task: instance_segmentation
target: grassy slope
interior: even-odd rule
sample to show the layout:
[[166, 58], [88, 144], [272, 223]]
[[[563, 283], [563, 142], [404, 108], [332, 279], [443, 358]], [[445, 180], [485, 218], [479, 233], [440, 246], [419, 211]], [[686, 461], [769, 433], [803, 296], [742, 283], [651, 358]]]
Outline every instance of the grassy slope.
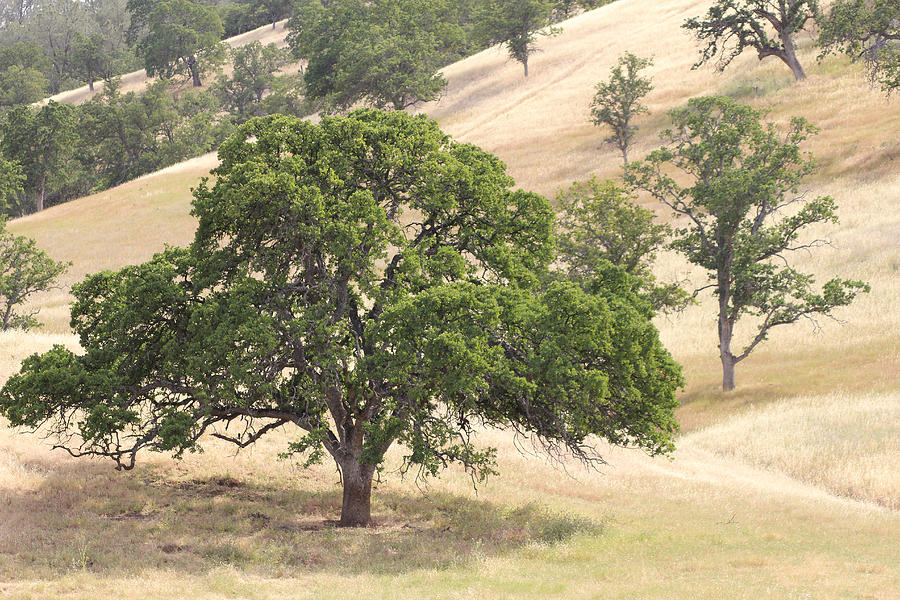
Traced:
[[[476, 502], [466, 478], [454, 470], [433, 484], [426, 497], [393, 476], [377, 492], [376, 514], [385, 527], [372, 532], [307, 531], [336, 512], [334, 472], [325, 466], [309, 474], [273, 460], [285, 439], [273, 439], [237, 457], [217, 448], [173, 466], [167, 459], [149, 458], [134, 476], [115, 474], [104, 464], [78, 462], [48, 451], [40, 439], [0, 429], [0, 594], [16, 597], [95, 597], [101, 590], [123, 597], [336, 597], [349, 594], [378, 597], [434, 597], [685, 598], [894, 597], [900, 586], [900, 515], [883, 507], [897, 505], [900, 353], [896, 350], [900, 214], [897, 204], [900, 106], [867, 89], [857, 69], [835, 59], [815, 66], [808, 40], [801, 40], [810, 80], [794, 85], [782, 65], [743, 57], [725, 74], [689, 70], [696, 48], [678, 24], [705, 8], [702, 0], [658, 0], [648, 12], [646, 1], [623, 0], [565, 23], [563, 35], [542, 41], [528, 81], [500, 49], [489, 50], [445, 69], [450, 85], [441, 101], [425, 108], [449, 133], [500, 154], [521, 186], [548, 194], [575, 179], [618, 174], [618, 158], [587, 119], [592, 88], [625, 49], [656, 57], [653, 90], [635, 156], [653, 148], [666, 111], [694, 95], [721, 91], [770, 110], [774, 120], [802, 114], [824, 129], [809, 146], [824, 166], [810, 192], [834, 194], [841, 208], [842, 226], [828, 233], [835, 244], [797, 262], [816, 273], [866, 278], [874, 292], [839, 315], [845, 324], [822, 322], [820, 331], [804, 324], [778, 333], [738, 369], [739, 391], [723, 399], [719, 392], [710, 302], [659, 324], [666, 342], [686, 368], [688, 385], [680, 415], [687, 431], [672, 462], [609, 449], [610, 466], [600, 475], [567, 465], [573, 479], [543, 462], [522, 458], [506, 435], [489, 433], [486, 440], [500, 448], [501, 475], [482, 488]], [[187, 189], [215, 163], [211, 155], [13, 223], [13, 230], [31, 235], [56, 256], [74, 261], [68, 284], [85, 273], [141, 260], [168, 243], [186, 243], [192, 232]], [[499, 509], [531, 501], [603, 523], [603, 533], [585, 532], [560, 545], [547, 546], [524, 525], [492, 538]], [[21, 356], [56, 343], [75, 343], [65, 329], [67, 296], [60, 290], [40, 299], [48, 332], [37, 335], [8, 334], [0, 338], [0, 376], [13, 371]], [[703, 280], [675, 256], [661, 257], [660, 275]], [[547, 516], [542, 527], [551, 530], [559, 524]]]

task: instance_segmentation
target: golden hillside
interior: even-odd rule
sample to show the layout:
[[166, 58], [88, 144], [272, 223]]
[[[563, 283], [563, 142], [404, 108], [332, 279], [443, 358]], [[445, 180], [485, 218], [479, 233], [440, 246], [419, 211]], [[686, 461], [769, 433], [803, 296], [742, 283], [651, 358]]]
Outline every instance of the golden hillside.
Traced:
[[[635, 158], [656, 147], [668, 110], [697, 95], [722, 92], [769, 111], [774, 121], [800, 114], [823, 129], [807, 146], [823, 167], [808, 183], [808, 192], [835, 196], [842, 224], [809, 234], [830, 237], [833, 245], [796, 257], [798, 266], [825, 278], [835, 275], [868, 280], [873, 291], [838, 314], [841, 322], [801, 323], [778, 332], [737, 368], [737, 392], [721, 395], [711, 298], [679, 315], [657, 320], [665, 343], [684, 366], [688, 383], [679, 415], [684, 431], [672, 461], [611, 448], [603, 452], [610, 464], [599, 473], [523, 455], [507, 433], [485, 432], [485, 442], [499, 447], [500, 476], [480, 487], [476, 496], [466, 475], [452, 470], [423, 490], [389, 473], [374, 495], [379, 529], [347, 532], [320, 528], [341, 501], [333, 468], [326, 464], [306, 472], [274, 457], [285, 447], [286, 433], [238, 455], [216, 443], [179, 463], [150, 455], [133, 474], [119, 474], [103, 463], [76, 461], [48, 449], [43, 438], [0, 429], [0, 597], [131, 598], [369, 598], [896, 598], [900, 585], [900, 352], [897, 347], [900, 318], [900, 104], [867, 87], [860, 68], [836, 57], [817, 63], [810, 35], [798, 40], [809, 79], [796, 84], [782, 63], [743, 55], [725, 73], [690, 69], [698, 50], [680, 23], [705, 11], [706, 0], [621, 0], [563, 23], [563, 34], [540, 40], [528, 80], [501, 48], [490, 49], [444, 69], [449, 85], [440, 101], [421, 107], [450, 134], [500, 155], [520, 186], [549, 195], [576, 179], [619, 176], [621, 160], [588, 119], [593, 89], [625, 51], [655, 58], [649, 116], [642, 116]], [[33, 237], [56, 258], [73, 261], [65, 286], [89, 272], [144, 260], [166, 244], [186, 244], [193, 234], [189, 189], [216, 164], [210, 154], [103, 192], [11, 222], [10, 229]], [[64, 288], [41, 297], [43, 332], [0, 334], [0, 378], [14, 371], [22, 357], [56, 343], [76, 344], [66, 326], [68, 297]], [[543, 507], [543, 528], [565, 528], [557, 515], [577, 515], [601, 526], [557, 544], [509, 528], [491, 529], [489, 523], [508, 522], [526, 502]], [[704, 281], [682, 259], [666, 254], [657, 264], [660, 277]]]

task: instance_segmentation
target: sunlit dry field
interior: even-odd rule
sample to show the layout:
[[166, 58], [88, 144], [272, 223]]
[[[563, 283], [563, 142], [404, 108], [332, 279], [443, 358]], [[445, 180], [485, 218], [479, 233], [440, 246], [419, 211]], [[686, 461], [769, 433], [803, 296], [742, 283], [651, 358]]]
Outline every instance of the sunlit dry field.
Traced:
[[[642, 117], [636, 158], [657, 146], [667, 110], [698, 94], [724, 93], [769, 111], [776, 122], [801, 114], [823, 129], [807, 146], [822, 165], [805, 192], [836, 197], [841, 224], [809, 232], [832, 243], [795, 261], [822, 281], [832, 276], [866, 279], [873, 291], [831, 319], [782, 329], [737, 368], [737, 391], [722, 395], [710, 297], [680, 314], [657, 319], [665, 343], [685, 368], [678, 449], [670, 460], [600, 446], [609, 464], [596, 472], [527, 455], [506, 432], [484, 432], [484, 443], [498, 447], [501, 475], [474, 489], [464, 474], [453, 470], [425, 485], [388, 471], [375, 493], [376, 529], [341, 532], [326, 523], [338, 515], [340, 496], [335, 470], [327, 464], [307, 471], [276, 457], [293, 435], [288, 430], [241, 454], [216, 443], [180, 462], [149, 455], [133, 473], [117, 473], [105, 462], [71, 460], [37, 435], [0, 428], [0, 598], [334, 598], [351, 596], [382, 598], [900, 598], [900, 315], [900, 104], [868, 88], [858, 67], [832, 57], [818, 63], [808, 35], [799, 41], [809, 80], [795, 84], [784, 66], [744, 55], [724, 74], [705, 68], [691, 71], [697, 49], [679, 24], [704, 11], [704, 0], [620, 1], [563, 23], [563, 34], [541, 40], [527, 80], [501, 49], [491, 49], [444, 69], [450, 84], [441, 101], [422, 107], [453, 136], [485, 147], [506, 161], [519, 186], [553, 196], [557, 189], [588, 176], [616, 177], [621, 173], [616, 150], [601, 143], [605, 133], [587, 122], [593, 88], [625, 50], [655, 58], [649, 116]], [[168, 244], [189, 243], [195, 225], [189, 214], [190, 188], [216, 163], [212, 154], [10, 224], [12, 230], [32, 236], [55, 257], [74, 262], [61, 287], [37, 299], [46, 327], [37, 334], [0, 334], [0, 378], [5, 379], [25, 356], [57, 344], [78, 345], [68, 330], [67, 287], [87, 273], [141, 261]], [[657, 264], [659, 277], [703, 284], [705, 275], [668, 253]]]

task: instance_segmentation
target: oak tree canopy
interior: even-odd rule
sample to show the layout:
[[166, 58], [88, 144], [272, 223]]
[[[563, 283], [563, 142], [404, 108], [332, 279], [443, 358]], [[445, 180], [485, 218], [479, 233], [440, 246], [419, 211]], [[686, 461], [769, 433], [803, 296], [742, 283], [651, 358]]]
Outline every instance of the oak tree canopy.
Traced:
[[511, 427], [555, 451], [568, 451], [586, 460], [600, 460], [591, 447], [593, 436], [658, 454], [673, 448], [675, 390], [681, 385], [680, 369], [661, 345], [635, 278], [609, 263], [579, 284], [546, 276], [554, 255], [554, 213], [543, 196], [515, 190], [501, 160], [472, 145], [453, 142], [429, 118], [366, 109], [315, 124], [284, 116], [256, 118], [243, 125], [219, 150], [220, 166], [194, 190], [193, 213], [200, 223], [190, 247], [168, 249], [144, 264], [92, 275], [73, 288], [72, 326], [84, 351], [78, 355], [60, 346], [28, 358], [0, 393], [0, 411], [14, 426], [46, 426], [72, 455], [104, 455], [129, 470], [141, 449], [181, 455], [197, 449], [205, 433], [246, 447], [278, 427], [290, 426], [297, 436], [286, 450], [314, 461], [330, 455], [340, 471], [343, 485], [342, 525], [358, 526], [370, 523], [372, 481], [390, 447], [398, 446], [404, 469], [430, 476], [451, 463], [461, 464], [477, 479], [492, 473], [494, 452], [472, 439], [481, 427]]

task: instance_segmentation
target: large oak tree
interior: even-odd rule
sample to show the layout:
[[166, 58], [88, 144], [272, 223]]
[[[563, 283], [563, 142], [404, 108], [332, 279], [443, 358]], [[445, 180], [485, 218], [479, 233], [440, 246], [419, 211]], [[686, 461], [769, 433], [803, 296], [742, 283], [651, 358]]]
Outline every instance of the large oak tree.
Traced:
[[138, 52], [144, 60], [144, 65], [148, 75], [168, 78], [183, 74], [188, 76], [195, 87], [201, 86], [203, 73], [224, 59], [224, 52], [220, 43], [224, 30], [216, 8], [188, 0], [166, 0], [156, 4], [147, 15], [147, 34], [138, 44]]
[[191, 247], [166, 250], [145, 264], [93, 275], [73, 289], [72, 325], [85, 352], [79, 356], [62, 347], [28, 358], [0, 394], [0, 412], [16, 426], [46, 426], [72, 454], [106, 456], [128, 470], [141, 450], [183, 453], [197, 448], [205, 432], [245, 447], [279, 427], [291, 425], [297, 436], [287, 450], [316, 461], [327, 453], [340, 469], [343, 486], [342, 526], [370, 524], [372, 481], [389, 448], [399, 444], [404, 468], [432, 475], [450, 463], [460, 463], [477, 478], [491, 473], [493, 450], [475, 443], [472, 436], [483, 426], [510, 426], [543, 442], [549, 450], [568, 450], [587, 460], [598, 460], [590, 445], [593, 435], [660, 454], [672, 448], [674, 393], [681, 382], [678, 368], [658, 340], [649, 309], [625, 270], [610, 266], [582, 285], [548, 280], [545, 267], [553, 260], [553, 211], [544, 197], [513, 189], [502, 162], [474, 146], [452, 142], [431, 120], [402, 113], [368, 110], [314, 124], [279, 115], [251, 120], [220, 148], [221, 165], [194, 192], [193, 213], [200, 223]]

